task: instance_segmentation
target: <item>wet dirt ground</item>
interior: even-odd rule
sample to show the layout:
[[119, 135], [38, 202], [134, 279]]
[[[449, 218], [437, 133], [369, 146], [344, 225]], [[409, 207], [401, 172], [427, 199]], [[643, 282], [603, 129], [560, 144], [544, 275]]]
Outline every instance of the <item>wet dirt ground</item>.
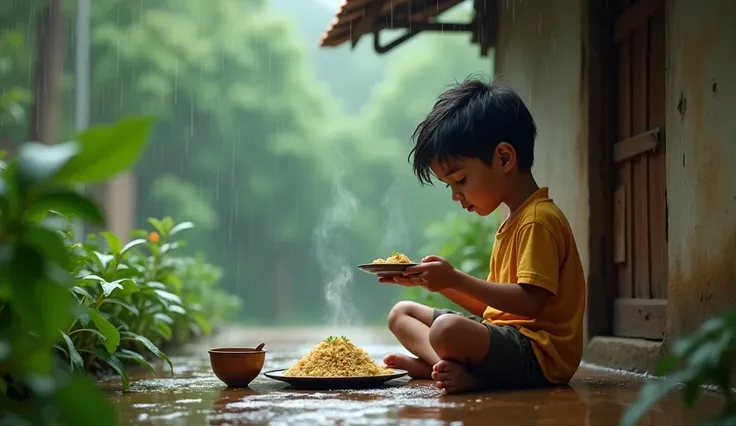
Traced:
[[[266, 378], [261, 374], [248, 389], [228, 389], [211, 372], [207, 350], [215, 346], [254, 346], [259, 342], [265, 342], [268, 351], [263, 371], [289, 367], [327, 335], [345, 335], [379, 361], [387, 352], [407, 353], [382, 329], [239, 329], [226, 330], [211, 339], [187, 346], [171, 359], [175, 367], [173, 378], [170, 373], [157, 377], [133, 376], [130, 392], [122, 393], [116, 380], [103, 383], [121, 414], [123, 425], [141, 424], [162, 425], [417, 425], [581, 425], [600, 426], [617, 425], [625, 408], [636, 399], [644, 378], [583, 365], [570, 386], [542, 390], [460, 395], [444, 395], [428, 381], [414, 381], [404, 378], [393, 381], [379, 389], [340, 391], [301, 391], [289, 389], [286, 384]], [[645, 426], [695, 425], [720, 408], [720, 399], [711, 395], [702, 398], [694, 412], [685, 409], [679, 392], [669, 395], [647, 415], [641, 424]]]

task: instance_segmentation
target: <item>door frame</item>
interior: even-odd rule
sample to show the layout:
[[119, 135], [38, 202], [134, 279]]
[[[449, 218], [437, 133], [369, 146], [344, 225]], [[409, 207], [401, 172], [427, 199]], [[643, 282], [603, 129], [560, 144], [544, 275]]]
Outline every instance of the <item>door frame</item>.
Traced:
[[[588, 227], [589, 231], [588, 294], [587, 327], [589, 340], [596, 336], [614, 336], [616, 328], [615, 320], [616, 312], [622, 315], [622, 305], [616, 303], [618, 292], [617, 267], [615, 260], [614, 196], [617, 184], [617, 174], [613, 146], [617, 142], [618, 124], [618, 50], [615, 39], [616, 10], [604, 0], [588, 0], [583, 4], [587, 9], [584, 14], [584, 29], [583, 64], [586, 70], [585, 85], [587, 92], [588, 116], [588, 166], [589, 204], [590, 211]], [[643, 315], [666, 315], [666, 305], [662, 306], [660, 299], [641, 299], [642, 303], [623, 307], [627, 313]], [[643, 5], [637, 9], [646, 9], [659, 0], [639, 0]]]
[[616, 267], [614, 260], [614, 242], [613, 198], [616, 176], [612, 150], [606, 148], [615, 144], [617, 125], [616, 71], [614, 33], [615, 11], [602, 0], [588, 0], [584, 3], [587, 9], [583, 26], [584, 34], [583, 63], [587, 70], [586, 77], [588, 123], [588, 157], [589, 217], [587, 318], [588, 339], [598, 336], [612, 336], [614, 328], [613, 304], [617, 294]]

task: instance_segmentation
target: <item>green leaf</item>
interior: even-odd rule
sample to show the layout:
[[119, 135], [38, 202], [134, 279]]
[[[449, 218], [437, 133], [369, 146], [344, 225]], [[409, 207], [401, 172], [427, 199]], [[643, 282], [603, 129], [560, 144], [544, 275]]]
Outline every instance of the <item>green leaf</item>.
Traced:
[[154, 289], [159, 289], [164, 290], [168, 287], [166, 285], [160, 282], [152, 281], [146, 284], [147, 287]]
[[70, 289], [71, 291], [84, 297], [91, 301], [95, 300], [93, 296], [83, 288], [78, 286], [75, 286]]
[[119, 423], [118, 415], [108, 398], [100, 388], [89, 377], [79, 374], [73, 374], [68, 377], [64, 386], [55, 394], [55, 400], [59, 415], [60, 423], [66, 425], [97, 425], [114, 426]]
[[152, 353], [157, 357], [165, 362], [169, 365], [172, 374], [173, 376], [173, 365], [167, 355], [163, 352], [147, 338], [130, 332], [123, 332], [123, 336], [128, 340], [133, 340], [141, 343]]
[[194, 224], [191, 222], [183, 222], [174, 226], [171, 230], [169, 234], [169, 236], [173, 236], [182, 231], [193, 228]]
[[13, 291], [12, 305], [18, 315], [22, 318], [29, 331], [35, 333], [40, 339], [43, 345], [58, 342], [58, 330], [67, 325], [70, 316], [71, 294], [67, 289], [51, 281], [42, 279], [38, 281], [26, 281], [16, 282]]
[[156, 289], [155, 292], [159, 297], [163, 304], [168, 306], [171, 302], [181, 305], [182, 303], [181, 299], [176, 295], [170, 292], [164, 290]]
[[121, 377], [123, 390], [124, 392], [129, 390], [129, 378], [127, 374], [124, 366], [122, 362], [115, 356], [110, 353], [104, 351], [96, 348], [89, 350], [83, 350], [89, 352], [95, 355], [101, 359], [117, 372], [120, 377]]
[[26, 142], [20, 147], [16, 156], [17, 164], [16, 170], [18, 182], [22, 187], [36, 184], [48, 181], [55, 177], [64, 168], [73, 162], [73, 160], [79, 153], [81, 148], [79, 144], [75, 142], [70, 142], [48, 145], [36, 142]]
[[104, 343], [106, 339], [104, 335], [97, 330], [95, 329], [85, 328], [81, 328], [83, 329], [77, 329], [71, 332], [71, 334], [75, 334], [83, 332], [91, 333], [92, 334], [99, 338], [100, 342], [104, 344]]
[[102, 304], [114, 304], [123, 307], [136, 317], [140, 315], [139, 310], [133, 305], [132, 305], [120, 300], [112, 298], [108, 298], [110, 299], [105, 299]]
[[103, 269], [107, 267], [110, 262], [114, 259], [113, 255], [104, 254], [96, 251], [94, 251], [93, 254], [98, 260]]
[[683, 399], [687, 407], [693, 407], [696, 401], [702, 390], [701, 386], [703, 382], [702, 377], [696, 377], [691, 380], [685, 383], [683, 394]]
[[102, 234], [105, 238], [108, 244], [109, 249], [113, 255], [119, 255], [122, 249], [122, 244], [118, 236], [113, 233], [109, 231], [102, 232]]
[[128, 169], [137, 162], [144, 150], [147, 143], [149, 132], [154, 122], [151, 117], [130, 117], [113, 124], [97, 125], [89, 128], [79, 136], [79, 140], [81, 148], [79, 154], [66, 164], [56, 177], [60, 181], [74, 183], [94, 183], [104, 181]]
[[104, 281], [100, 281], [100, 284], [102, 288], [103, 292], [103, 296], [106, 298], [110, 296], [113, 292], [114, 290], [118, 289], [122, 290], [123, 288], [122, 284], [115, 282], [110, 283], [103, 280]]
[[148, 241], [144, 239], [136, 239], [129, 242], [122, 248], [121, 253], [121, 254], [125, 254], [126, 253], [133, 248], [146, 243]]
[[171, 233], [174, 226], [174, 222], [172, 218], [168, 216], [163, 218], [161, 222], [163, 227], [164, 233], [164, 235], [169, 236], [171, 236]]
[[72, 371], [84, 371], [84, 362], [70, 337], [65, 333], [60, 331], [64, 340], [65, 340], [68, 352], [70, 359], [70, 364]]
[[186, 315], [187, 311], [182, 307], [177, 305], [172, 304], [168, 306], [168, 312], [173, 313], [181, 315]]
[[115, 356], [120, 359], [124, 359], [131, 360], [136, 362], [148, 370], [152, 375], [158, 375], [158, 374], [154, 367], [140, 354], [136, 352], [127, 349], [123, 349], [119, 352], [115, 353]]
[[104, 280], [99, 281], [102, 288], [104, 297], [106, 298], [111, 296], [115, 290], [119, 290], [117, 293], [121, 296], [129, 295], [138, 291], [140, 291], [132, 280], [125, 278], [127, 279], [121, 279], [111, 282], [107, 282]]
[[30, 226], [23, 231], [22, 238], [23, 242], [36, 249], [42, 257], [55, 263], [66, 270], [72, 269], [71, 259], [63, 240], [57, 232], [38, 226]]
[[173, 324], [174, 322], [173, 318], [172, 318], [166, 314], [160, 312], [155, 314], [154, 315], [154, 319], [155, 321], [159, 321], [168, 324]]
[[162, 237], [166, 235], [165, 230], [163, 223], [159, 220], [155, 218], [149, 218], [148, 221], [154, 228]]
[[88, 308], [87, 311], [95, 325], [105, 338], [105, 345], [108, 353], [114, 353], [120, 342], [120, 334], [116, 328], [96, 310], [92, 308]]
[[678, 362], [679, 358], [673, 354], [669, 354], [664, 358], [660, 361], [655, 369], [654, 374], [658, 376], [663, 376], [674, 369]]
[[54, 211], [66, 216], [71, 216], [88, 221], [97, 225], [105, 225], [105, 218], [98, 206], [90, 199], [74, 191], [63, 189], [53, 189], [45, 192], [33, 203], [29, 207], [29, 214], [46, 213], [49, 211]]
[[192, 320], [195, 321], [204, 334], [209, 335], [211, 332], [211, 326], [209, 322], [203, 314], [199, 312], [195, 312], [192, 316]]
[[163, 339], [168, 341], [172, 338], [173, 334], [171, 327], [166, 322], [159, 320], [155, 320], [155, 327], [154, 332], [158, 333]]

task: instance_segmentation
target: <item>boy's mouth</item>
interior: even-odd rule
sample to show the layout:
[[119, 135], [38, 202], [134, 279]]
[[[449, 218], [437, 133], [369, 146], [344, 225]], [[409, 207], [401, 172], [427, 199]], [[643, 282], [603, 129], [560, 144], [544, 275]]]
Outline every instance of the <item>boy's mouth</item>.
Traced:
[[462, 207], [470, 212], [473, 212], [475, 210], [475, 206], [471, 204], [467, 205]]

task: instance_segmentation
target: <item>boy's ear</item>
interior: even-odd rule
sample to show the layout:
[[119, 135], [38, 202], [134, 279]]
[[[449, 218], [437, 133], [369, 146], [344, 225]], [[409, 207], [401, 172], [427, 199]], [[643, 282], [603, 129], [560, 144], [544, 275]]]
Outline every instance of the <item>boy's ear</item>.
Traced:
[[513, 147], [509, 144], [505, 142], [501, 142], [497, 147], [497, 151], [501, 164], [501, 166], [504, 171], [508, 171], [512, 168], [515, 158], [515, 151]]

